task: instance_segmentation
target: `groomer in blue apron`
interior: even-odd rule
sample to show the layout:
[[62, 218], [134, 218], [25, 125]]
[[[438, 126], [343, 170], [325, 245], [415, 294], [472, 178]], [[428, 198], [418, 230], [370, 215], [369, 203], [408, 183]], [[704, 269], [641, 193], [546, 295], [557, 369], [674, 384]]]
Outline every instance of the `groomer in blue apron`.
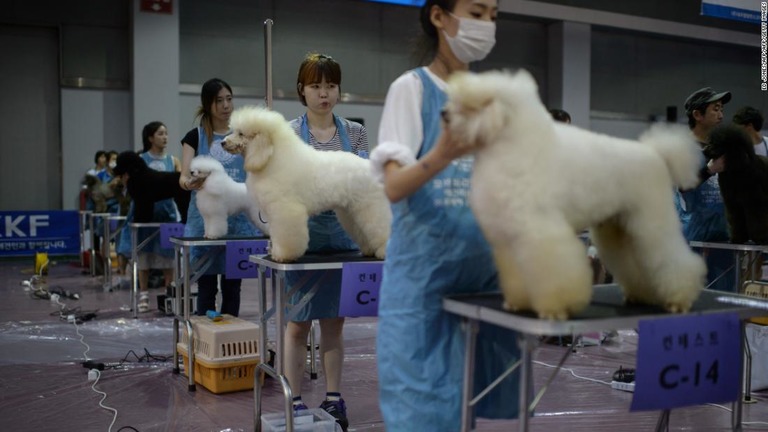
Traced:
[[[310, 289], [317, 288], [314, 297], [295, 315], [290, 317], [285, 336], [285, 374], [291, 386], [294, 397], [294, 410], [308, 409], [302, 398], [302, 385], [306, 359], [306, 343], [312, 320], [319, 320], [321, 332], [320, 355], [326, 382], [326, 398], [319, 406], [335, 418], [345, 432], [348, 426], [346, 406], [340, 389], [344, 352], [342, 331], [345, 318], [338, 316], [341, 287], [341, 270], [319, 271], [286, 272], [286, 284], [289, 290], [298, 289], [288, 303], [297, 304]], [[341, 151], [350, 152], [365, 158], [368, 151], [367, 133], [363, 126], [333, 114], [333, 110], [340, 97], [341, 70], [339, 64], [327, 55], [312, 53], [305, 57], [299, 69], [297, 80], [297, 91], [302, 104], [308, 108], [305, 114], [291, 121], [292, 128], [307, 144], [320, 151]], [[308, 252], [327, 252], [357, 250], [358, 246], [348, 237], [332, 210], [310, 217], [308, 224], [310, 236]], [[328, 166], [328, 173], [332, 173], [334, 167]]]
[[[244, 182], [246, 177], [243, 156], [227, 153], [222, 147], [221, 142], [229, 133], [229, 118], [233, 109], [232, 91], [229, 85], [222, 80], [215, 78], [204, 83], [201, 93], [201, 105], [197, 114], [200, 118], [200, 126], [189, 131], [182, 140], [182, 175], [180, 181], [182, 188], [193, 190], [184, 233], [184, 237], [204, 237], [204, 223], [196, 204], [196, 191], [203, 183], [192, 178], [190, 174], [190, 162], [196, 155], [209, 155], [221, 162], [229, 176], [238, 182]], [[197, 314], [205, 315], [208, 310], [216, 310], [216, 300], [219, 278], [222, 296], [220, 313], [239, 316], [241, 279], [230, 279], [225, 276], [225, 249], [222, 245], [215, 247], [192, 247], [190, 255], [193, 265], [205, 255], [211, 254], [212, 264], [198, 280]], [[263, 235], [250, 221], [244, 212], [229, 216], [227, 236], [250, 237], [257, 237]]]
[[[392, 201], [393, 223], [388, 245], [380, 294], [377, 342], [377, 356], [381, 409], [387, 432], [428, 431], [460, 431], [460, 422], [465, 340], [459, 317], [445, 312], [441, 305], [447, 294], [498, 291], [497, 275], [490, 249], [469, 207], [470, 182], [473, 159], [460, 153], [442, 130], [441, 111], [446, 101], [446, 81], [453, 71], [466, 70], [469, 62], [483, 59], [494, 45], [496, 0], [480, 0], [481, 8], [474, 2], [429, 1], [423, 7], [420, 15], [426, 41], [434, 50], [434, 58], [428, 66], [406, 72], [390, 85], [380, 122], [378, 145], [370, 155], [374, 173], [384, 184], [388, 198]], [[515, 332], [481, 325], [477, 340], [474, 385], [476, 394], [520, 358]], [[518, 412], [519, 372], [505, 379], [477, 405], [476, 415], [491, 418], [514, 418]]]

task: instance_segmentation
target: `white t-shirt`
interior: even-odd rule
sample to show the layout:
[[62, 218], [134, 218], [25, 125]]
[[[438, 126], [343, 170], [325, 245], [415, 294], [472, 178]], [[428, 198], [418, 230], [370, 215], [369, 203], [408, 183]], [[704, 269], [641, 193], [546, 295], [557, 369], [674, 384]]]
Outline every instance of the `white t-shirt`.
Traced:
[[754, 149], [756, 154], [764, 156], [768, 156], [768, 137], [764, 136], [763, 136], [761, 141], [756, 144], [755, 145]]
[[[423, 139], [423, 128], [421, 116], [423, 91], [421, 80], [415, 71], [408, 71], [399, 77], [390, 85], [385, 102], [379, 127], [378, 145], [390, 144], [398, 144], [409, 148], [415, 157], [420, 149]], [[448, 87], [445, 82], [425, 67], [426, 73], [441, 90], [445, 91]]]

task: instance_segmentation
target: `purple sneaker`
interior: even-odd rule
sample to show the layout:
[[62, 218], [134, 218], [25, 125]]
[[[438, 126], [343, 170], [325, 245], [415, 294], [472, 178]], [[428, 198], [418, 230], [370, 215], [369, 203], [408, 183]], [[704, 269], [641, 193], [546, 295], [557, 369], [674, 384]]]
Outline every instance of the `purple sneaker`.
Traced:
[[293, 410], [294, 412], [302, 410], [308, 410], [308, 407], [302, 402], [303, 403], [295, 404], [293, 406]]
[[336, 421], [341, 427], [344, 432], [346, 432], [348, 427], [348, 421], [346, 413], [346, 408], [344, 400], [340, 399], [341, 400], [335, 401], [325, 400], [320, 406], [319, 408], [324, 410], [336, 419]]

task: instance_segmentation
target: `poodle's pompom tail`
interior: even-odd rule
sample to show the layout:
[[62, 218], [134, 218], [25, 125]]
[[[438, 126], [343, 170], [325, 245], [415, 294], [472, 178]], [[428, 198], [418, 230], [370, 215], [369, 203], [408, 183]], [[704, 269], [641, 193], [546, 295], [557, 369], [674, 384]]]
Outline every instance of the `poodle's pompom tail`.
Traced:
[[686, 189], [695, 187], [699, 182], [698, 173], [702, 163], [703, 156], [701, 150], [689, 132], [685, 127], [660, 123], [652, 126], [650, 130], [641, 135], [639, 141], [652, 147], [662, 158], [666, 164], [672, 180], [675, 186]]

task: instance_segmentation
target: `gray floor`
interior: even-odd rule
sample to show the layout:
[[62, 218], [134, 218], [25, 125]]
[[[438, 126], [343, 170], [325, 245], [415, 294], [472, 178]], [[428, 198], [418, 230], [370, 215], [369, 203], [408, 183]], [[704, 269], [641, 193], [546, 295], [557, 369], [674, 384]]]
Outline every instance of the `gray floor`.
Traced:
[[[171, 362], [158, 358], [172, 354], [172, 319], [154, 310], [135, 319], [127, 308], [130, 296], [126, 289], [103, 292], [100, 278], [83, 275], [78, 263], [58, 262], [52, 264], [44, 287], [80, 293], [80, 300], [62, 299], [66, 307], [96, 311], [96, 318], [76, 326], [58, 318], [61, 306], [44, 299], [34, 299], [21, 283], [32, 276], [31, 260], [0, 261], [0, 290], [4, 299], [0, 306], [0, 406], [1, 431], [97, 431], [118, 430], [159, 431], [253, 431], [253, 392], [247, 391], [215, 395], [198, 385], [196, 392], [188, 392], [185, 377], [173, 374]], [[634, 367], [638, 336], [631, 330], [621, 330], [616, 338], [601, 346], [578, 348], [564, 366], [570, 370], [560, 372], [541, 401], [530, 424], [531, 431], [652, 431], [655, 427], [659, 412], [629, 413], [632, 393], [620, 392], [594, 380], [609, 382], [612, 374], [619, 366]], [[343, 393], [348, 406], [351, 431], [384, 431], [378, 405], [375, 347], [376, 320], [371, 318], [348, 319], [345, 329], [346, 352]], [[673, 410], [669, 430], [730, 431], [730, 407], [702, 406]], [[768, 430], [768, 395], [757, 392], [753, 396], [759, 402], [745, 406], [744, 418], [746, 430]], [[562, 347], [544, 344], [536, 351], [535, 384], [537, 389], [543, 385], [552, 369], [545, 365], [555, 364], [562, 354]], [[94, 389], [81, 362], [86, 357], [108, 364], [129, 358], [122, 369], [104, 370]], [[243, 286], [241, 319], [256, 320], [255, 281], [247, 281]], [[304, 398], [311, 405], [319, 405], [324, 394], [321, 370], [319, 380], [310, 380], [308, 374], [302, 385]], [[275, 381], [266, 380], [264, 412], [278, 412], [282, 401]], [[506, 431], [518, 429], [517, 421], [480, 420], [477, 425], [478, 431]], [[146, 351], [156, 360], [136, 362]], [[100, 403], [117, 411], [101, 408]]]

